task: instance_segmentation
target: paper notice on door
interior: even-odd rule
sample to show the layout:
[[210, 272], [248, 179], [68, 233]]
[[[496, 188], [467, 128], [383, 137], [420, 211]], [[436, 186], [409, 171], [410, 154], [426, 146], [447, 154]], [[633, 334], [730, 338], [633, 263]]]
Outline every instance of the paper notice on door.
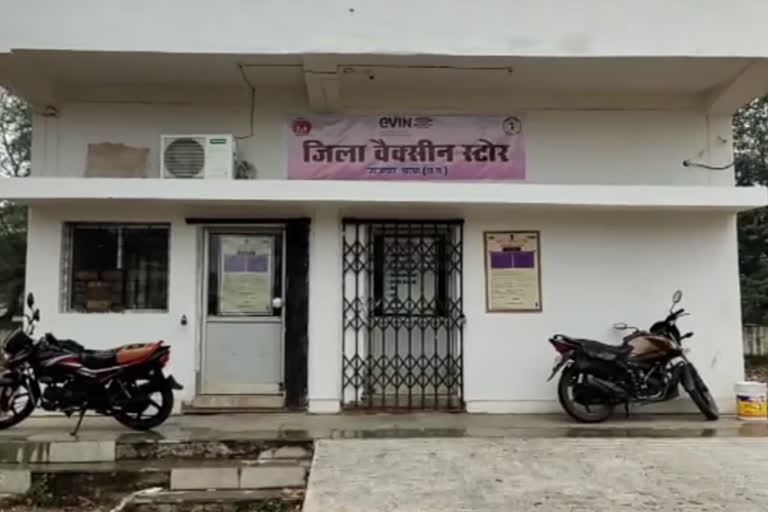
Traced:
[[219, 313], [225, 315], [262, 315], [271, 313], [272, 304], [274, 238], [270, 236], [238, 235], [221, 236], [220, 266]]
[[541, 295], [539, 257], [539, 232], [491, 232], [485, 233], [486, 271], [486, 291], [487, 309], [492, 312], [515, 311], [541, 311]]

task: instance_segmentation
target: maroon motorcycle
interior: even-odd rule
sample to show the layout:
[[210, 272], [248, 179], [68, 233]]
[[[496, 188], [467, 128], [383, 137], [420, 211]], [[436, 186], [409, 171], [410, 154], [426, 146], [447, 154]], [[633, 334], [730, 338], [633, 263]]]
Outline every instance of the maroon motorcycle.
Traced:
[[111, 416], [124, 425], [137, 430], [147, 430], [162, 424], [172, 412], [174, 400], [173, 391], [183, 389], [172, 376], [165, 376], [163, 370], [170, 358], [170, 348], [161, 341], [144, 344], [128, 345], [105, 351], [88, 350], [73, 340], [61, 340], [48, 333], [39, 340], [33, 339], [35, 327], [40, 318], [40, 310], [34, 308], [34, 296], [30, 293], [27, 298], [26, 328], [17, 330], [8, 336], [2, 346], [5, 357], [5, 370], [0, 376], [0, 429], [8, 428], [27, 418], [38, 405], [48, 411], [60, 411], [69, 416], [80, 413], [73, 435], [77, 434], [86, 411], [91, 410], [103, 415]]

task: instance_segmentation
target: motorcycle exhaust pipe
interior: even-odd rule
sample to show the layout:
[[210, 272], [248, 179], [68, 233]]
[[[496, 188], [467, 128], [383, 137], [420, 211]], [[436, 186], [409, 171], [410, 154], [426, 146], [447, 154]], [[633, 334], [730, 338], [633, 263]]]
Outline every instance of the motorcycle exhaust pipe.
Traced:
[[628, 397], [628, 393], [621, 387], [609, 381], [591, 375], [587, 375], [587, 385], [599, 390], [603, 393], [610, 395], [614, 398], [625, 399]]

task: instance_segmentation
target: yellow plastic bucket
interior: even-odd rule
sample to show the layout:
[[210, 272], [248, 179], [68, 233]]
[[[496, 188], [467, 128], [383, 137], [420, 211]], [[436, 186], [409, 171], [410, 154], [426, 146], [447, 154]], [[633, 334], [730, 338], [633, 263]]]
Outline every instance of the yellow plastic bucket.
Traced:
[[739, 419], [744, 420], [765, 420], [768, 418], [767, 387], [766, 383], [756, 382], [738, 382], [735, 387], [737, 399], [737, 414]]

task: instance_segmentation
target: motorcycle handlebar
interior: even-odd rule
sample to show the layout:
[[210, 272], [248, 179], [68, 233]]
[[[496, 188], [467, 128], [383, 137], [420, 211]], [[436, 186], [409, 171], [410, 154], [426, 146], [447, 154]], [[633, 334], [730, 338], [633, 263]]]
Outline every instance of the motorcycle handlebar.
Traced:
[[671, 311], [667, 318], [667, 321], [672, 321], [676, 320], [682, 316], [686, 315], [684, 307], [675, 311]]

